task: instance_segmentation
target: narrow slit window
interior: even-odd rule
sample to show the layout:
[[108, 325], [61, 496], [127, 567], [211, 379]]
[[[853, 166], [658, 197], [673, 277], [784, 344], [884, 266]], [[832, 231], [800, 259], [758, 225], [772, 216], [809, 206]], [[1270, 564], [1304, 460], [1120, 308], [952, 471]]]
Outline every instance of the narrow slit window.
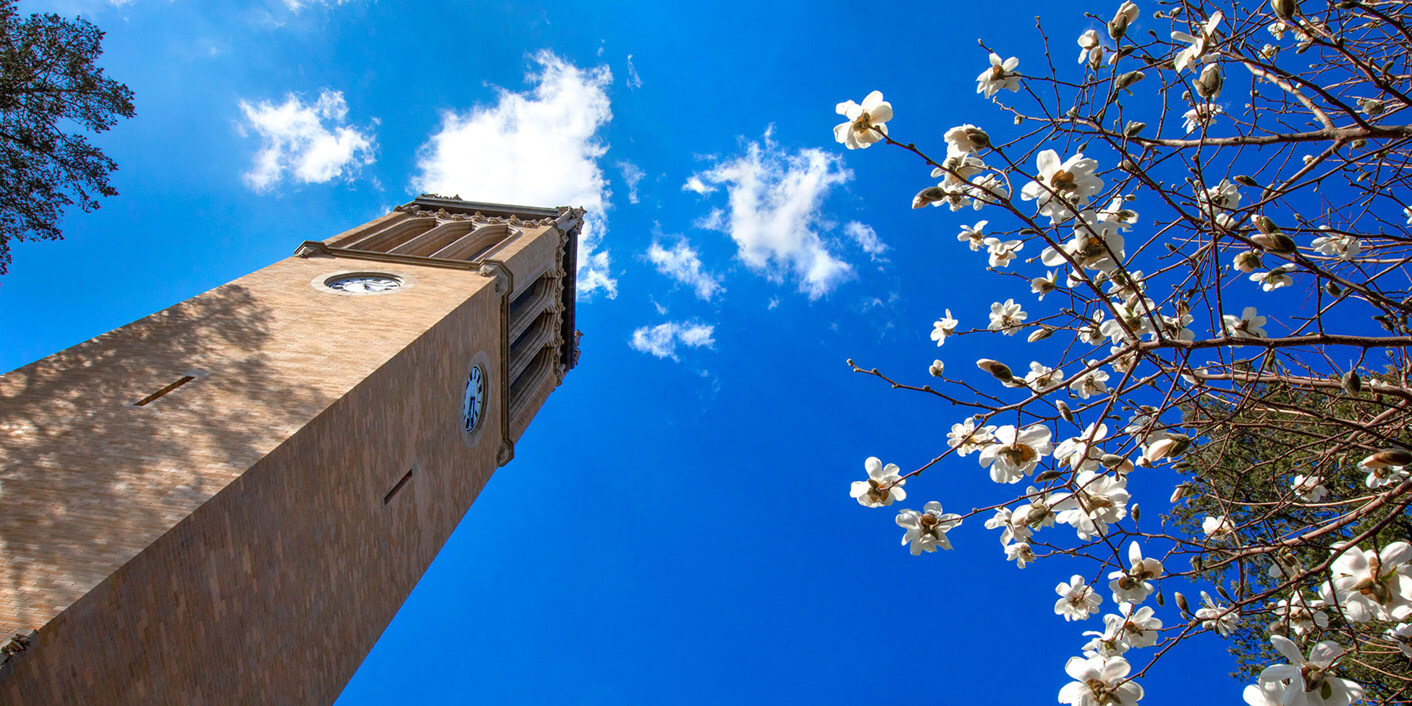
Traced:
[[184, 375], [184, 376], [151, 394], [134, 403], [134, 406], [143, 407], [152, 403], [182, 386], [196, 379], [195, 375]]
[[410, 481], [415, 470], [415, 466], [407, 471], [401, 478], [385, 495], [383, 499], [384, 506], [388, 505], [396, 494]]

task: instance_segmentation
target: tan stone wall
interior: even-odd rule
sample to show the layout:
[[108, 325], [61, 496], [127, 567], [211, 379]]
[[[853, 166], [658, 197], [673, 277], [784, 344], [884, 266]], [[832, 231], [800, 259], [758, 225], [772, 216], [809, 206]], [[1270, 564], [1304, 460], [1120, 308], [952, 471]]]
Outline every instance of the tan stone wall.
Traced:
[[[495, 363], [493, 394], [501, 395], [500, 300], [490, 278], [468, 271], [317, 257], [292, 258], [0, 378], [0, 472], [7, 508], [0, 516], [0, 628], [10, 633], [39, 627], [39, 640], [0, 677], [0, 703], [327, 703], [336, 696], [496, 467], [502, 420], [492, 412], [477, 448], [466, 448], [457, 423], [470, 357], [484, 349]], [[415, 285], [394, 295], [352, 296], [317, 291], [310, 281], [338, 270], [394, 272], [415, 277]], [[529, 233], [504, 254], [515, 271], [526, 271], [556, 231]], [[209, 373], [141, 409], [130, 405], [190, 370]], [[414, 466], [412, 479], [384, 506], [384, 495]]]

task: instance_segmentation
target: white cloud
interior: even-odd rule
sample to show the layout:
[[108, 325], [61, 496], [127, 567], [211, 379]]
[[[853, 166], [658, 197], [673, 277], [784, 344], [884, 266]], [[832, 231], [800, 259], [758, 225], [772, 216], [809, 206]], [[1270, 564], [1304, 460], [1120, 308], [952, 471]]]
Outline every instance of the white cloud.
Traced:
[[715, 295], [724, 291], [720, 277], [704, 271], [697, 251], [683, 238], [670, 249], [664, 248], [656, 239], [651, 243], [646, 256], [659, 272], [693, 288], [697, 296], [704, 300], [711, 300]]
[[714, 346], [714, 326], [695, 322], [668, 322], [654, 326], [635, 329], [629, 342], [633, 349], [662, 358], [670, 358], [675, 361], [680, 360], [677, 354], [679, 345], [694, 348], [705, 347], [710, 348]]
[[353, 177], [361, 167], [371, 164], [375, 159], [375, 145], [371, 130], [365, 132], [346, 124], [348, 108], [342, 92], [324, 89], [315, 103], [308, 104], [292, 93], [278, 106], [264, 100], [254, 104], [242, 100], [239, 105], [246, 121], [240, 125], [242, 134], [251, 129], [262, 138], [263, 146], [256, 156], [254, 166], [243, 176], [250, 187], [259, 192], [268, 191], [287, 176], [304, 183], [324, 183], [342, 176]]
[[781, 282], [788, 274], [797, 279], [799, 289], [813, 299], [828, 293], [840, 282], [854, 275], [852, 267], [831, 253], [818, 232], [823, 201], [833, 186], [848, 182], [853, 175], [843, 165], [840, 158], [817, 149], [803, 149], [791, 154], [777, 146], [768, 129], [761, 142], [749, 144], [745, 154], [718, 164], [688, 179], [683, 188], [703, 195], [714, 191], [720, 186], [725, 187], [729, 200], [728, 212], [716, 208], [697, 224], [701, 227], [728, 233], [739, 247], [739, 257], [753, 270]]
[[336, 5], [343, 5], [351, 0], [283, 0], [284, 4], [291, 10], [296, 12], [307, 6], [321, 5], [325, 6]]
[[641, 87], [643, 83], [632, 61], [632, 55], [628, 54], [626, 61], [627, 74], [626, 85], [631, 89], [635, 89]]
[[534, 56], [538, 69], [526, 77], [533, 87], [523, 93], [500, 89], [495, 105], [475, 107], [464, 113], [446, 112], [439, 129], [421, 149], [418, 162], [421, 172], [414, 180], [416, 187], [427, 192], [461, 196], [469, 200], [541, 206], [579, 205], [589, 211], [578, 244], [578, 285], [581, 296], [601, 291], [611, 298], [617, 295], [617, 281], [611, 276], [609, 252], [600, 248], [607, 223], [605, 213], [609, 191], [599, 161], [608, 148], [598, 139], [598, 130], [613, 118], [607, 90], [613, 78], [606, 65], [585, 70], [565, 62], [547, 50]]
[[879, 239], [874, 229], [868, 225], [855, 221], [850, 221], [844, 225], [843, 230], [845, 235], [852, 239], [862, 249], [876, 260], [878, 255], [886, 251], [888, 246]]
[[628, 188], [628, 199], [631, 204], [635, 204], [639, 203], [639, 198], [637, 188], [639, 183], [645, 178], [645, 174], [638, 166], [627, 160], [621, 160], [615, 164], [619, 169]]

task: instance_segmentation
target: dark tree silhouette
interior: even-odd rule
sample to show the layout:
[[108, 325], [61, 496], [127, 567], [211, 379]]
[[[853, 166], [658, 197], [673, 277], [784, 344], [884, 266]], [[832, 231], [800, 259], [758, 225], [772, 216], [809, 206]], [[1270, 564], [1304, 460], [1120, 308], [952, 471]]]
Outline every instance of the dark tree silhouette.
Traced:
[[64, 208], [75, 203], [86, 212], [98, 207], [98, 197], [117, 194], [107, 179], [117, 164], [84, 138], [81, 131], [102, 132], [114, 126], [119, 118], [133, 117], [132, 90], [105, 76], [95, 62], [101, 52], [102, 31], [82, 18], [68, 19], [52, 14], [37, 14], [22, 18], [16, 11], [17, 0], [0, 0], [0, 133], [0, 275], [8, 272], [11, 240], [62, 239], [58, 223]]

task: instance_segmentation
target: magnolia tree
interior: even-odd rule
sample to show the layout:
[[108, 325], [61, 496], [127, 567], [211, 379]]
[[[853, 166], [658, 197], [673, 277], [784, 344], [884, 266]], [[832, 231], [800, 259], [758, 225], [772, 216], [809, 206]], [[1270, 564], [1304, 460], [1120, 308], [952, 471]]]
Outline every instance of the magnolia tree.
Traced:
[[[895, 515], [912, 555], [952, 548], [949, 533], [973, 519], [998, 533], [1006, 557], [1017, 565], [1059, 566], [1055, 616], [1091, 627], [1075, 638], [1060, 703], [1133, 705], [1143, 697], [1142, 678], [1155, 663], [1201, 632], [1226, 637], [1259, 661], [1243, 694], [1247, 704], [1408, 703], [1412, 696], [1412, 560], [1407, 517], [1412, 495], [1412, 330], [1412, 188], [1412, 11], [1393, 0], [1275, 0], [1267, 5], [1169, 1], [1144, 8], [1126, 1], [1076, 38], [1039, 35], [1047, 62], [1034, 71], [992, 50], [976, 90], [993, 103], [930, 147], [888, 130], [893, 110], [879, 92], [840, 104], [835, 138], [850, 149], [882, 144], [910, 152], [939, 182], [918, 192], [911, 205], [957, 213], [958, 249], [995, 278], [988, 312], [962, 301], [944, 302], [930, 337], [941, 347], [953, 336], [991, 335], [995, 359], [933, 361], [928, 385], [848, 363], [894, 386], [949, 402], [957, 412], [945, 450], [908, 470], [870, 457], [851, 494], [865, 508], [900, 507], [937, 473], [987, 472], [998, 490], [967, 514], [946, 513], [935, 500]], [[1150, 499], [1130, 496], [1129, 479], [1145, 488], [1175, 478]], [[1163, 515], [1142, 521], [1139, 500]]]

